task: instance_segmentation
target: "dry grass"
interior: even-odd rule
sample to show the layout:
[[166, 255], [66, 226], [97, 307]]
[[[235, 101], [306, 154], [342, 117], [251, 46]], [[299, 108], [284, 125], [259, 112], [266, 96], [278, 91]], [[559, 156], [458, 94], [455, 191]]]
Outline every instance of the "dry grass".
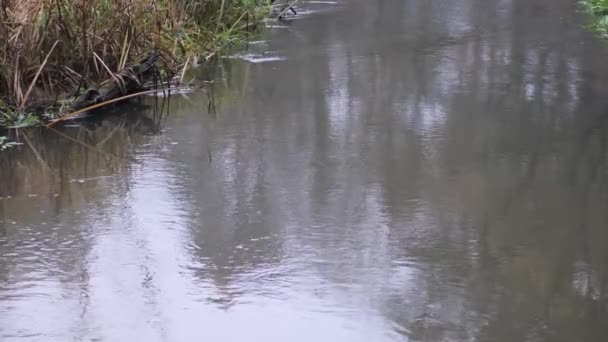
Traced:
[[0, 97], [5, 104], [22, 113], [41, 101], [49, 102], [56, 99], [57, 94], [71, 94], [87, 87], [89, 83], [106, 78], [140, 55], [151, 50], [156, 50], [161, 54], [165, 70], [177, 70], [188, 58], [198, 58], [212, 55], [220, 46], [233, 39], [246, 20], [253, 21], [258, 15], [257, 11], [269, 2], [265, 0], [28, 0], [0, 0]]

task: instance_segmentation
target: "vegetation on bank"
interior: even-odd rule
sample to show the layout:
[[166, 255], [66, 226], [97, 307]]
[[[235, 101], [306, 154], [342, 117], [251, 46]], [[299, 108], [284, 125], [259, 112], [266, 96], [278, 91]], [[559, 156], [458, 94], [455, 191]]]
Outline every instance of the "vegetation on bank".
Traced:
[[191, 65], [210, 58], [222, 47], [234, 41], [266, 13], [271, 0], [27, 0], [1, 0], [0, 5], [0, 119], [0, 126], [29, 125], [48, 115], [44, 111], [53, 105], [55, 111], [68, 99], [73, 98], [100, 81], [115, 78], [116, 73], [144, 54], [154, 51], [160, 55], [159, 69], [161, 76], [166, 77]]
[[0, 151], [3, 151], [8, 148], [15, 145], [16, 143], [8, 141], [7, 137], [3, 136], [0, 136]]
[[602, 38], [608, 38], [608, 0], [583, 0], [579, 2], [588, 13], [589, 13], [592, 18], [591, 29], [598, 33]]

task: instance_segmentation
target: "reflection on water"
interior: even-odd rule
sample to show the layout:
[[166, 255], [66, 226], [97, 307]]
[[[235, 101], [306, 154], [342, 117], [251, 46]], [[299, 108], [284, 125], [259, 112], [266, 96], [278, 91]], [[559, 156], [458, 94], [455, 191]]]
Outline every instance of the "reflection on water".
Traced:
[[584, 23], [570, 0], [362, 1], [332, 3], [316, 1], [304, 5], [309, 13], [256, 41], [243, 56], [274, 56], [281, 60], [259, 63], [227, 58], [216, 67], [213, 87], [171, 98], [171, 114], [161, 127], [147, 108], [128, 107], [124, 116], [109, 116], [94, 125], [64, 128], [62, 136], [50, 131], [26, 131], [28, 143], [0, 155], [0, 334], [2, 341], [190, 341], [194, 340], [237, 341], [596, 341], [608, 340], [608, 230], [607, 98], [605, 54], [608, 48], [582, 29]]

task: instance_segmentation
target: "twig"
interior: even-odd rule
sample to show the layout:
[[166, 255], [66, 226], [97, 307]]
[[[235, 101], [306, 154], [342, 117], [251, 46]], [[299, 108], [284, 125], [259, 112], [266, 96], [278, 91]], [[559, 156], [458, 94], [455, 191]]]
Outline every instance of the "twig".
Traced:
[[130, 40], [127, 44], [129, 33], [127, 32], [124, 39], [123, 44], [120, 62], [119, 63], [117, 72], [118, 72], [125, 67], [128, 55], [130, 48], [131, 44]]
[[182, 70], [181, 76], [180, 79], [180, 84], [183, 83], [183, 79], [185, 75], [190, 59], [190, 57], [189, 55], [186, 61]]
[[103, 102], [89, 106], [66, 115], [54, 120], [50, 121], [46, 126], [48, 128], [56, 124], [56, 123], [64, 121], [70, 118], [83, 113], [90, 110], [99, 108], [107, 105], [113, 103], [139, 96], [153, 93], [158, 92], [157, 88], [152, 90], [149, 90], [127, 95]]
[[293, 9], [293, 5], [294, 5], [300, 1], [298, 0], [294, 0], [294, 1], [290, 3], [288, 2], [284, 9], [278, 16], [278, 18], [282, 18], [287, 11], [291, 9], [294, 14], [296, 14], [295, 10]]
[[46, 162], [44, 160], [39, 153], [34, 147], [30, 140], [25, 132], [26, 131], [20, 131], [20, 133], [24, 139], [24, 140], [28, 146], [32, 151], [38, 160], [42, 165], [44, 167], [48, 169], [50, 169], [50, 168]]
[[225, 3], [225, 0], [222, 0], [221, 2], [220, 11], [218, 16], [216, 28], [215, 33], [217, 34], [218, 31], [220, 26], [223, 15]]
[[21, 112], [22, 112], [31, 92], [41, 72], [46, 65], [50, 56], [59, 42], [59, 40], [57, 40], [53, 45], [50, 50], [47, 54], [43, 62], [39, 68], [38, 69], [36, 74], [34, 78], [31, 82], [27, 90], [25, 95], [22, 99], [18, 109], [20, 113]]
[[113, 129], [104, 139], [95, 145], [95, 147], [100, 147], [112, 137], [118, 129], [123, 127], [123, 123], [121, 121], [121, 123], [116, 125]]
[[94, 52], [93, 53], [94, 57], [98, 59], [102, 65], [106, 70], [112, 78], [113, 78], [117, 85], [120, 89], [121, 92], [124, 92], [125, 87], [124, 82], [123, 80], [119, 80], [117, 76], [116, 76], [99, 56]]
[[120, 159], [125, 160], [134, 160], [127, 158], [121, 157], [102, 151], [94, 146], [90, 145], [79, 140], [71, 137], [51, 127], [46, 127], [50, 130], [64, 138], [94, 151], [100, 154], [108, 157]]

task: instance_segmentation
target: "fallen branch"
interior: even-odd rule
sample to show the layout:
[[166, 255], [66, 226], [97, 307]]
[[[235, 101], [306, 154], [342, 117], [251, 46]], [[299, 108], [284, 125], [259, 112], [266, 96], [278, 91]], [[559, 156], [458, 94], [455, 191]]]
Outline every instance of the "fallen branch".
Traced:
[[56, 124], [74, 117], [87, 111], [103, 107], [110, 104], [139, 96], [158, 92], [160, 90], [154, 89], [123, 96], [99, 103], [83, 108], [61, 117], [51, 121], [46, 125], [47, 128], [51, 127]]
[[78, 99], [72, 104], [71, 108], [74, 112], [83, 108], [87, 108], [99, 103], [103, 103], [141, 90], [143, 85], [148, 78], [152, 75], [153, 69], [160, 56], [157, 52], [151, 52], [140, 58], [137, 62], [126, 67], [114, 74], [101, 60], [97, 55], [96, 57], [102, 62], [102, 66], [107, 70], [111, 78], [101, 83], [98, 88], [90, 88]]

